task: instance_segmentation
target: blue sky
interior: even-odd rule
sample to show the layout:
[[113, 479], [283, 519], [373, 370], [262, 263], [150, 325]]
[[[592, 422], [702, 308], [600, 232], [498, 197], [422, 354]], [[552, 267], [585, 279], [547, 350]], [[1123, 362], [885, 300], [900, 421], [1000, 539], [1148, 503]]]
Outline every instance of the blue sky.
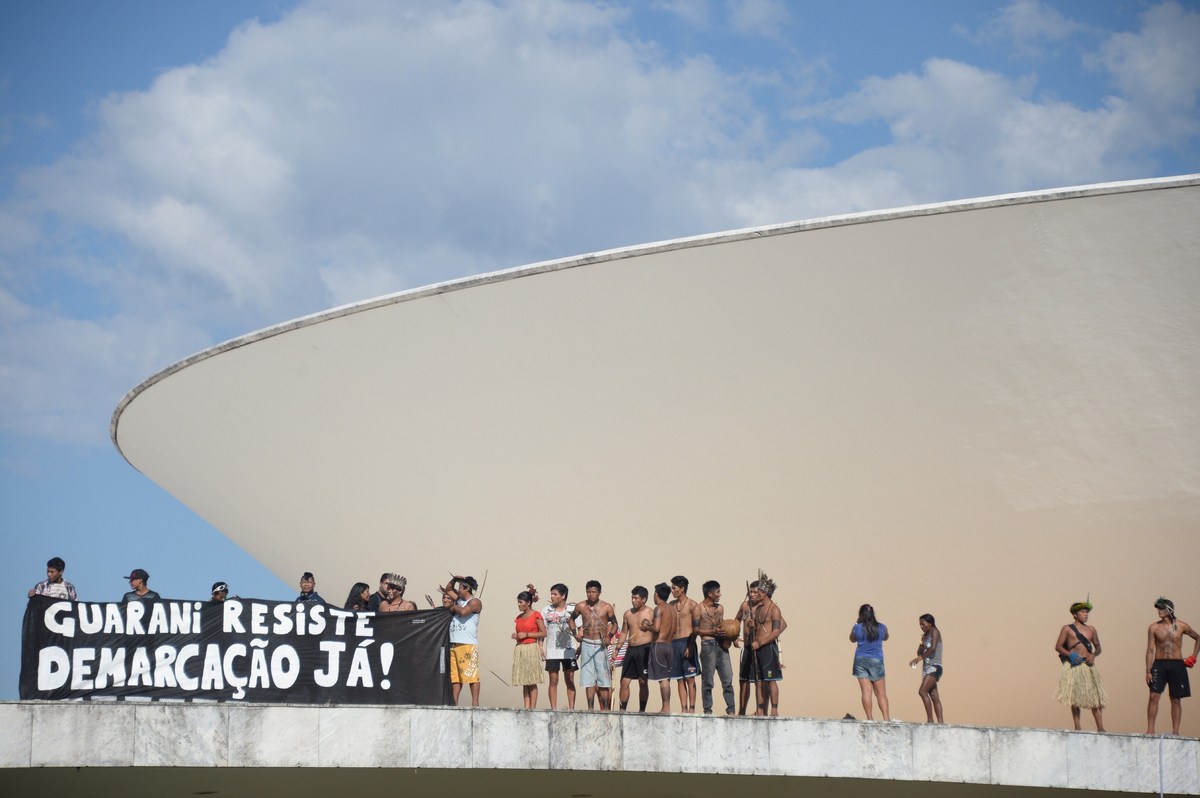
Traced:
[[[841, 213], [1026, 190], [1200, 172], [1200, 8], [1195, 2], [1064, 2], [786, 3], [767, 0], [626, 3], [162, 2], [10, 0], [0, 7], [0, 517], [8, 598], [0, 610], [2, 633], [16, 643], [26, 590], [42, 577], [46, 558], [62, 555], [83, 599], [117, 600], [129, 568], [147, 568], [152, 586], [171, 597], [203, 597], [218, 578], [246, 597], [290, 598], [296, 591], [126, 464], [108, 441], [108, 419], [123, 393], [161, 368], [222, 340], [309, 312], [446, 279], [617, 246]], [[16, 645], [0, 663], [0, 698], [16, 697]], [[350, 586], [318, 584], [328, 598], [340, 600]], [[383, 570], [364, 552], [362, 579]]]

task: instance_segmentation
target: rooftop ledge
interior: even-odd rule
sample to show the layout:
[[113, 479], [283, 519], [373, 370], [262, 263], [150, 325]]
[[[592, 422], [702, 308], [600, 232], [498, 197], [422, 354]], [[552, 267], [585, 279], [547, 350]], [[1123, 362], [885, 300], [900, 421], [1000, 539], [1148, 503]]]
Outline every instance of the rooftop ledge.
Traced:
[[818, 787], [827, 795], [1027, 795], [1066, 789], [1107, 793], [1200, 794], [1200, 743], [1197, 739], [1031, 729], [777, 718], [746, 718], [394, 706], [316, 706], [87, 701], [89, 702], [0, 702], [0, 784], [29, 794], [48, 785], [77, 794], [128, 796], [131, 780], [159, 794], [238, 796], [296, 790], [403, 788], [405, 792], [465, 788], [468, 793], [590, 797], [699, 795], [753, 785], [754, 796], [794, 795], [797, 788]]

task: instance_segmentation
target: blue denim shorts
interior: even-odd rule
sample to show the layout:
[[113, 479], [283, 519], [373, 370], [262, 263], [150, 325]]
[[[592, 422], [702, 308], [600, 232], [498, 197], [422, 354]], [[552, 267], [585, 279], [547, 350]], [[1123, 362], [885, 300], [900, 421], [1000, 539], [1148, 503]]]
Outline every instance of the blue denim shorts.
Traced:
[[874, 682], [885, 678], [884, 662], [881, 658], [855, 658], [852, 673], [855, 678], [864, 679]]

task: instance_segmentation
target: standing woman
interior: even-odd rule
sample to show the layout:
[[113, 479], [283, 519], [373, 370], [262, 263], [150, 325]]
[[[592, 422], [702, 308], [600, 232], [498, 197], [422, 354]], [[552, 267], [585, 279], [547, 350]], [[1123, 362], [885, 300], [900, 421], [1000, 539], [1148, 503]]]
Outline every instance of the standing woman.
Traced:
[[910, 662], [910, 666], [916, 667], [918, 662], [922, 662], [922, 678], [918, 693], [924, 705], [927, 716], [927, 723], [934, 723], [934, 713], [939, 724], [944, 723], [942, 706], [938, 690], [938, 683], [943, 673], [942, 660], [943, 651], [942, 636], [936, 625], [934, 616], [927, 613], [919, 616], [919, 626], [923, 634], [917, 650], [917, 657]]
[[873, 720], [872, 699], [873, 694], [885, 721], [890, 721], [889, 704], [887, 697], [882, 643], [888, 639], [888, 631], [886, 625], [877, 621], [873, 607], [867, 603], [860, 606], [857, 622], [852, 628], [849, 638], [850, 642], [857, 643], [852, 674], [859, 680], [862, 704], [868, 721]]
[[358, 582], [351, 588], [343, 609], [355, 611], [367, 611], [369, 606], [370, 594], [370, 588], [366, 583]]
[[543, 681], [545, 675], [539, 641], [546, 637], [546, 626], [542, 615], [531, 607], [535, 600], [535, 595], [529, 591], [523, 591], [516, 596], [519, 613], [515, 619], [515, 630], [511, 637], [516, 641], [513, 659], [512, 676], [512, 685], [521, 685], [523, 692], [524, 708], [531, 709], [536, 707], [538, 689], [537, 685]]

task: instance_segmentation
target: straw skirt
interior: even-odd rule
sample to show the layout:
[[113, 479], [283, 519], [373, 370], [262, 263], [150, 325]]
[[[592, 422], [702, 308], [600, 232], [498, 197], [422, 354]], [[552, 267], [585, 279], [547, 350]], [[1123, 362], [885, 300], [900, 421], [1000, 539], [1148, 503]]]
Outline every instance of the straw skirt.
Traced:
[[1074, 707], [1093, 709], [1103, 709], [1107, 703], [1107, 695], [1100, 676], [1096, 668], [1085, 664], [1073, 667], [1069, 662], [1064, 662], [1055, 696], [1056, 700]]
[[515, 646], [513, 659], [512, 676], [512, 685], [517, 686], [535, 685], [543, 682], [545, 678], [545, 671], [538, 644], [521, 644]]

